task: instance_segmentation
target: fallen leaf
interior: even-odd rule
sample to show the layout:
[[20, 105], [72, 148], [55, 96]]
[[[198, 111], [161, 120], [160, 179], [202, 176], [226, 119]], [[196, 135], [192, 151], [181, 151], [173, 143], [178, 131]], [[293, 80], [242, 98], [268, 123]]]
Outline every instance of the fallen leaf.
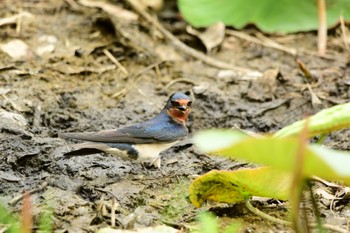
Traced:
[[249, 98], [255, 100], [264, 102], [270, 100], [274, 99], [274, 94], [276, 90], [277, 86], [276, 83], [276, 79], [279, 73], [279, 69], [269, 69], [263, 73], [263, 76], [258, 79], [254, 80], [252, 80], [252, 84], [247, 94]]
[[225, 24], [221, 22], [219, 22], [214, 24], [207, 28], [204, 32], [200, 32], [189, 26], [186, 28], [188, 33], [197, 36], [202, 42], [205, 46], [207, 50], [208, 53], [210, 53], [212, 49], [220, 45], [223, 41], [225, 37]]

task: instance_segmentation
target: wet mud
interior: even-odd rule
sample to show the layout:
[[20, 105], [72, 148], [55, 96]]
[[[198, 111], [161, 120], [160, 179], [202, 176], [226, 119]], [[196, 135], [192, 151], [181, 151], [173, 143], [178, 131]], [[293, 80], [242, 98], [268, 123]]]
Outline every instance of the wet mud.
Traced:
[[[34, 15], [22, 21], [19, 32], [15, 24], [1, 26], [0, 43], [6, 43], [15, 39], [23, 40], [29, 47], [24, 58], [15, 60], [4, 52], [0, 52], [0, 200], [13, 210], [19, 210], [22, 202], [12, 200], [25, 191], [40, 189], [31, 195], [34, 215], [38, 214], [43, 203], [51, 205], [55, 212], [55, 232], [91, 232], [110, 223], [109, 213], [114, 199], [117, 206], [117, 226], [124, 228], [133, 228], [139, 226], [148, 226], [166, 221], [174, 223], [187, 223], [193, 221], [197, 213], [204, 209], [195, 209], [190, 203], [187, 196], [189, 183], [197, 176], [214, 169], [236, 169], [250, 165], [245, 163], [207, 156], [194, 147], [189, 139], [162, 153], [162, 173], [157, 169], [148, 169], [139, 164], [102, 154], [65, 158], [63, 153], [67, 145], [76, 141], [57, 138], [57, 132], [78, 132], [117, 128], [147, 120], [159, 112], [170, 94], [176, 91], [188, 92], [195, 101], [187, 124], [191, 135], [201, 129], [237, 127], [259, 133], [269, 133], [324, 108], [349, 101], [349, 55], [341, 42], [337, 29], [330, 32], [329, 45], [331, 59], [302, 54], [295, 56], [233, 37], [228, 36], [218, 50], [210, 55], [218, 59], [233, 62], [237, 65], [259, 71], [264, 74], [260, 79], [214, 68], [181, 53], [162, 37], [156, 29], [144, 22], [138, 21], [128, 26], [116, 24], [115, 19], [99, 8], [88, 7], [61, 0], [40, 1], [36, 4], [31, 1], [16, 1], [4, 0], [0, 12], [2, 17], [17, 13], [19, 8]], [[256, 232], [260, 229], [292, 231], [285, 227], [268, 223], [244, 210], [238, 210], [231, 206], [221, 205], [212, 209], [220, 216], [232, 217], [241, 221], [249, 232]], [[336, 211], [330, 211], [331, 204], [320, 197], [321, 216], [326, 222], [346, 227], [350, 214], [347, 200], [338, 201], [334, 207]], [[167, 18], [160, 12], [160, 19], [166, 28], [199, 50], [206, 53], [197, 38], [186, 35], [185, 23], [177, 18]], [[308, 32], [289, 36], [270, 36], [275, 40], [281, 40], [286, 46], [315, 50], [317, 39], [315, 33]], [[328, 147], [349, 150], [349, 129], [330, 134], [325, 143]], [[316, 77], [316, 81], [307, 81], [296, 62], [298, 57]], [[272, 208], [276, 203], [263, 203], [262, 208], [274, 215], [285, 217], [287, 212]], [[128, 71], [126, 75], [105, 54], [106, 49], [116, 57]], [[107, 213], [101, 214], [99, 208], [103, 203], [107, 208]], [[132, 42], [127, 34], [133, 32], [135, 38]], [[246, 29], [246, 33], [255, 33], [256, 29]], [[318, 96], [319, 102], [313, 100], [312, 94]], [[54, 46], [53, 50], [46, 49], [50, 43]], [[48, 42], [48, 35], [55, 42]], [[306, 86], [311, 85], [313, 93]], [[144, 41], [141, 47], [139, 41]]]

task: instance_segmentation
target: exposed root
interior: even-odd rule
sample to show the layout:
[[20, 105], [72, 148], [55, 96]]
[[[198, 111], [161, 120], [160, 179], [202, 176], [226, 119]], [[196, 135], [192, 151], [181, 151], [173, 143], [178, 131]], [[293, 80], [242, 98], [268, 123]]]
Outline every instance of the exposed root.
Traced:
[[[275, 223], [284, 225], [288, 226], [292, 226], [292, 222], [291, 222], [277, 218], [274, 217], [267, 214], [252, 206], [252, 205], [248, 199], [245, 202], [245, 204], [248, 210], [260, 217], [267, 220]], [[323, 224], [322, 227], [328, 230], [330, 230], [341, 233], [347, 233], [348, 231], [344, 229], [328, 224]], [[318, 227], [318, 224], [314, 223], [309, 223], [307, 227], [314, 228]]]

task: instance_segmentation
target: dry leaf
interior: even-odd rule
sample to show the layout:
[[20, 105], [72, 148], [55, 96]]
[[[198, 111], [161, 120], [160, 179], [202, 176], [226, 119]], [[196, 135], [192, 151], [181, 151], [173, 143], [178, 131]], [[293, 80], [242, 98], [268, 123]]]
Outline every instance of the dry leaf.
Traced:
[[208, 53], [214, 48], [220, 45], [223, 41], [225, 37], [225, 24], [221, 22], [217, 22], [219, 23], [214, 24], [206, 29], [204, 32], [199, 32], [193, 28], [191, 27], [187, 27], [187, 32], [198, 37], [206, 47]]

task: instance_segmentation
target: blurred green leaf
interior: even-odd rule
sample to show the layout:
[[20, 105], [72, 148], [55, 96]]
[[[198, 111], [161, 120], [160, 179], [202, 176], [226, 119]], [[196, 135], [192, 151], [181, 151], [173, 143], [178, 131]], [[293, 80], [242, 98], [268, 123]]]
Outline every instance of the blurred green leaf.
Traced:
[[[296, 162], [295, 156], [296, 156], [299, 143], [298, 137], [278, 138], [244, 138], [240, 141], [234, 140], [229, 141], [227, 138], [232, 138], [241, 133], [231, 130], [209, 130], [197, 134], [194, 138], [195, 143], [199, 148], [205, 152], [234, 159], [238, 158], [262, 164], [270, 165], [276, 168], [289, 172], [294, 171], [295, 167], [299, 166]], [[343, 151], [337, 151], [325, 148], [318, 145], [307, 145], [303, 165], [302, 174], [306, 177], [314, 175], [327, 179], [334, 179], [341, 180], [350, 185], [350, 153]], [[214, 139], [217, 141], [223, 140], [226, 144], [220, 144], [221, 148], [215, 148], [215, 150], [208, 150], [207, 144], [211, 144]]]
[[[21, 233], [21, 228], [19, 218], [15, 215], [11, 213], [0, 203], [0, 225], [6, 227], [6, 233]], [[0, 229], [1, 231], [1, 226]]]
[[[317, 135], [329, 133], [338, 130], [345, 128], [350, 126], [350, 102], [345, 104], [341, 104], [322, 110], [308, 119], [308, 136], [312, 137]], [[283, 128], [275, 133], [272, 137], [286, 137], [299, 134], [305, 126], [306, 119], [295, 122]]]
[[194, 206], [199, 207], [207, 200], [234, 204], [242, 202], [252, 196], [269, 197], [283, 200], [287, 200], [289, 192], [291, 176], [270, 167], [258, 167], [260, 168], [244, 169], [233, 171], [223, 171], [213, 170], [195, 179], [191, 184], [189, 190], [190, 200]]
[[[200, 227], [198, 229], [196, 228], [190, 231], [190, 232], [195, 233], [220, 233], [218, 232], [227, 233], [231, 233], [240, 232], [241, 227], [241, 223], [232, 220], [228, 222], [226, 219], [226, 221], [221, 218], [216, 217], [215, 215], [210, 212], [206, 211], [200, 213], [197, 217], [199, 222]], [[222, 229], [221, 225], [225, 225], [227, 226]]]
[[[318, 26], [317, 1], [315, 0], [262, 0], [222, 0], [218, 1], [212, 0], [179, 0], [178, 5], [182, 15], [191, 25], [198, 27], [206, 27], [220, 21], [227, 25], [240, 29], [247, 25], [253, 23], [264, 32], [282, 32], [286, 33], [291, 32], [315, 30]], [[334, 26], [337, 22], [342, 13], [345, 19], [350, 19], [350, 0], [326, 0], [327, 12], [327, 26]]]
[[218, 233], [219, 230], [217, 221], [216, 216], [209, 212], [203, 212], [199, 214], [198, 219], [200, 223], [200, 232], [203, 233]]
[[53, 209], [48, 206], [43, 206], [43, 209], [40, 215], [39, 222], [39, 233], [49, 233], [53, 232]]

